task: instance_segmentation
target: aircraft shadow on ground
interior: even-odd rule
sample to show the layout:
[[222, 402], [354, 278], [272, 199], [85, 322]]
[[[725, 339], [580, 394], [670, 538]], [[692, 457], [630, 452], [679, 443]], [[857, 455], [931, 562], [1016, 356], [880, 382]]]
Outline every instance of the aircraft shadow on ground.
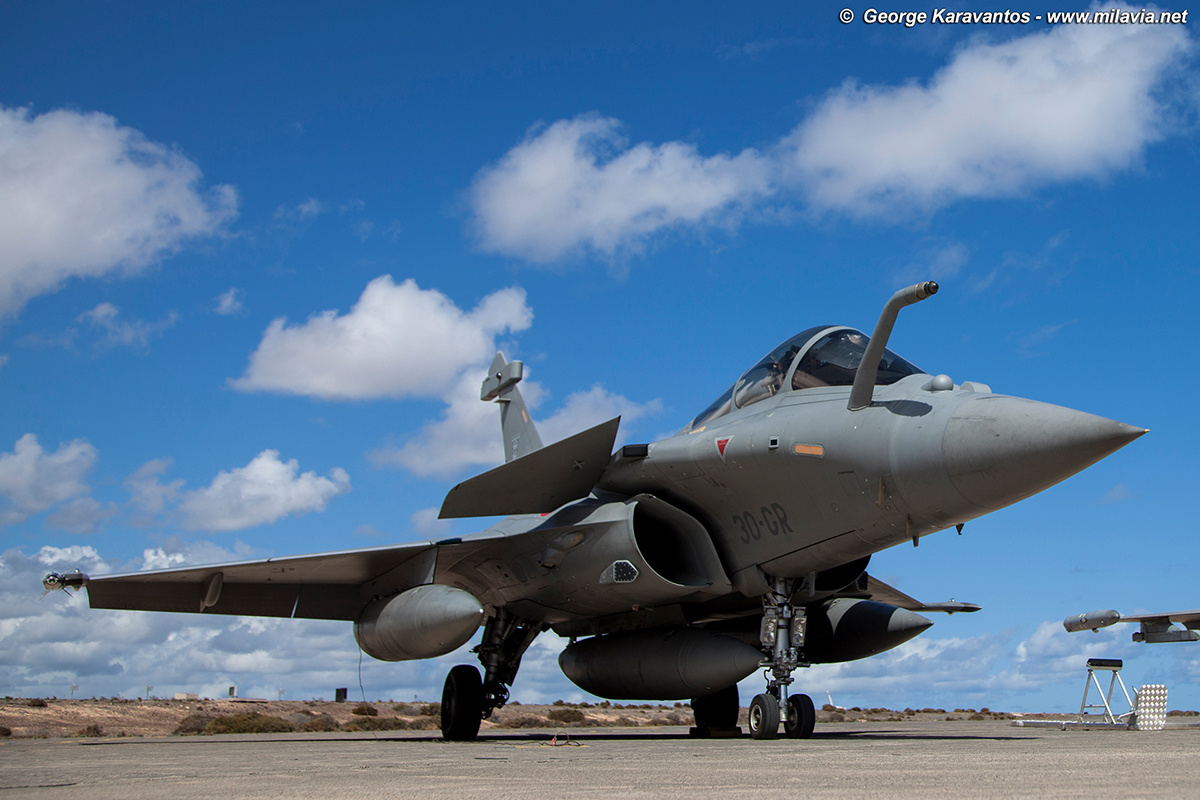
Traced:
[[[664, 732], [603, 732], [593, 729], [565, 729], [531, 732], [482, 732], [474, 742], [447, 742], [438, 734], [414, 736], [388, 732], [364, 733], [354, 737], [340, 736], [301, 737], [285, 735], [257, 737], [193, 736], [182, 737], [116, 738], [77, 741], [82, 746], [131, 744], [221, 744], [285, 743], [290, 744], [335, 743], [355, 743], [366, 741], [405, 743], [486, 744], [548, 744], [553, 738], [558, 740], [558, 746], [607, 741], [656, 741], [673, 740], [699, 742], [712, 741], [754, 741], [747, 733], [740, 737], [720, 738], [693, 737], [686, 733]], [[993, 741], [1023, 740], [1022, 736], [937, 733], [919, 733], [887, 729], [871, 731], [852, 730], [844, 731], [815, 731], [812, 740], [850, 740]]]

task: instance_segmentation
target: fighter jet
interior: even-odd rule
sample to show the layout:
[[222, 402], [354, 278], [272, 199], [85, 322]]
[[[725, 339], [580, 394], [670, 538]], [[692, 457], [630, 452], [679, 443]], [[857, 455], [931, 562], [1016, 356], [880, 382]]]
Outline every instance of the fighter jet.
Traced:
[[[1100, 627], [1107, 627], [1120, 622], [1129, 622], [1140, 623], [1140, 630], [1132, 634], [1132, 641], [1137, 642], [1154, 643], [1200, 641], [1200, 610], [1181, 611], [1158, 614], [1122, 615], [1115, 610], [1110, 609], [1070, 616], [1064, 620], [1064, 628], [1071, 633], [1089, 629], [1096, 633]], [[1175, 623], [1182, 623], [1184, 627], [1176, 627]]]
[[933, 624], [918, 612], [969, 612], [980, 606], [959, 602], [922, 604], [866, 573], [872, 554], [964, 523], [1041, 491], [1117, 450], [1147, 431], [1086, 413], [992, 392], [988, 385], [928, 373], [885, 347], [900, 309], [935, 295], [938, 284], [926, 281], [899, 291], [886, 303], [871, 336], [838, 324], [812, 327], [776, 346], [673, 437], [614, 448], [619, 418], [544, 446], [518, 389], [523, 364], [497, 355], [481, 388], [481, 400], [499, 404], [506, 463], [452, 488], [441, 507], [441, 518], [507, 516], [474, 536], [347, 551], [89, 578], [79, 572], [45, 577], [45, 589], [87, 587], [92, 608], [348, 620], [362, 651], [385, 662], [438, 657], [462, 647], [483, 627], [476, 653], [484, 672], [467, 663], [451, 669], [444, 685], [441, 725], [446, 740], [474, 740], [484, 719], [506, 702], [526, 648], [546, 629], [570, 639], [559, 665], [576, 686], [610, 699], [691, 700], [699, 735], [736, 729], [739, 704], [737, 683], [762, 668], [766, 687], [750, 703], [749, 731], [756, 739], [811, 737], [816, 715], [809, 695], [788, 693], [797, 667], [865, 658], [900, 645]]

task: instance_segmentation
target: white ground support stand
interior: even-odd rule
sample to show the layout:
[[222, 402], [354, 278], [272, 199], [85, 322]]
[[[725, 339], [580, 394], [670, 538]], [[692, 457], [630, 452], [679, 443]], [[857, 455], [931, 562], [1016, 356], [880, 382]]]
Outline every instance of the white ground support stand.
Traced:
[[[1133, 700], [1119, 674], [1123, 664], [1122, 660], [1092, 658], [1087, 661], [1088, 674], [1079, 714], [1076, 720], [1022, 720], [1012, 723], [1017, 727], [1057, 727], [1064, 730], [1074, 728], [1129, 730], [1163, 730], [1166, 722], [1167, 686], [1159, 684], [1150, 684], [1136, 688]], [[1130, 708], [1129, 712], [1117, 715], [1112, 711], [1112, 697], [1115, 687], [1119, 684]], [[1110, 685], [1105, 693], [1096, 672], [1111, 672]], [[1088, 697], [1093, 684], [1100, 697], [1100, 703], [1088, 704]], [[1092, 714], [1100, 709], [1104, 713]]]
[[[1091, 712], [1103, 709], [1100, 724], [1123, 727], [1127, 727], [1127, 719], [1131, 715], [1134, 704], [1120, 676], [1123, 661], [1119, 659], [1109, 659], [1091, 658], [1087, 660], [1088, 676], [1085, 682], [1085, 689], [1078, 719], [1078, 724], [1097, 724], [1088, 718], [1094, 716]], [[1112, 693], [1119, 682], [1131, 711], [1119, 718], [1114, 715], [1111, 707]], [[1110, 685], [1105, 693], [1096, 674], [1097, 671], [1107, 671], [1111, 673]], [[1088, 704], [1088, 695], [1093, 684], [1100, 696], [1101, 704]]]

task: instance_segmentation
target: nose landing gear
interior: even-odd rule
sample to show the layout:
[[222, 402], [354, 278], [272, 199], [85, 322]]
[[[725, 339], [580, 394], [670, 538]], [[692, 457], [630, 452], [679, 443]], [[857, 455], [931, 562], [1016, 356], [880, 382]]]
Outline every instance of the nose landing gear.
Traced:
[[773, 739], [778, 735], [780, 722], [784, 723], [784, 731], [789, 738], [810, 738], [815, 724], [815, 708], [810, 696], [800, 694], [788, 696], [788, 686], [793, 682], [792, 673], [796, 668], [809, 666], [799, 659], [806, 631], [806, 617], [802, 608], [796, 608], [791, 601], [797, 584], [794, 579], [773, 578], [771, 593], [764, 597], [764, 612], [760, 632], [760, 640], [764, 651], [770, 654], [761, 664], [768, 669], [767, 692], [754, 696], [749, 709], [749, 730], [754, 739]]

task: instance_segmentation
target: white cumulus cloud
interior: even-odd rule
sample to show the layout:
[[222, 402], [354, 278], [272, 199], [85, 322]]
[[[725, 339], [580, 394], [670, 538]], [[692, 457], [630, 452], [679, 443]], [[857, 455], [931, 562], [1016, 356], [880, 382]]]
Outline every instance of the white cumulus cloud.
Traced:
[[680, 142], [626, 146], [617, 120], [584, 115], [532, 131], [524, 141], [477, 175], [471, 194], [480, 244], [487, 250], [512, 254], [536, 262], [553, 261], [582, 248], [609, 255], [635, 245], [654, 232], [675, 226], [728, 225], [751, 202], [771, 193], [771, 164], [756, 150], [748, 149], [737, 155], [701, 156], [694, 145]]
[[67, 564], [85, 571], [98, 574], [111, 571], [106, 562], [94, 547], [75, 545], [65, 547], [45, 546], [41, 547], [34, 559], [38, 565], [53, 569], [60, 565]]
[[296, 459], [282, 462], [276, 450], [264, 450], [246, 466], [219, 473], [209, 487], [184, 492], [179, 506], [184, 515], [184, 527], [195, 530], [232, 531], [272, 523], [285, 516], [323, 510], [334, 497], [350, 491], [349, 475], [341, 468], [332, 468], [327, 478], [310, 471], [300, 474]]
[[229, 383], [241, 391], [272, 391], [335, 400], [438, 395], [454, 384], [464, 369], [486, 363], [496, 351], [495, 339], [500, 333], [526, 330], [533, 318], [521, 288], [505, 288], [488, 295], [474, 309], [464, 312], [440, 291], [420, 289], [412, 279], [397, 284], [387, 274], [370, 282], [353, 308], [342, 316], [332, 309], [310, 317], [304, 324], [289, 326], [283, 317], [270, 323], [243, 376]]
[[862, 86], [850, 81], [834, 92], [784, 141], [785, 160], [814, 206], [859, 214], [894, 213], [911, 204], [928, 211], [963, 197], [1005, 197], [1051, 182], [1105, 175], [1134, 164], [1147, 144], [1164, 136], [1164, 108], [1152, 92], [1167, 70], [1192, 44], [1183, 26], [1131, 25], [1062, 25], [997, 44], [974, 41], [958, 50], [950, 62], [926, 83], [912, 82], [897, 86]]
[[231, 185], [202, 190], [200, 168], [186, 157], [101, 113], [57, 110], [34, 116], [27, 109], [0, 108], [0, 253], [0, 318], [15, 315], [31, 298], [55, 291], [71, 277], [96, 277], [119, 271], [134, 273], [179, 248], [186, 240], [213, 234], [236, 214], [237, 198]]
[[893, 85], [863, 85], [851, 79], [818, 102], [807, 118], [772, 146], [704, 157], [687, 142], [627, 144], [619, 134], [619, 121], [594, 115], [561, 120], [539, 128], [476, 176], [470, 195], [474, 229], [483, 248], [535, 262], [549, 262], [580, 251], [608, 255], [641, 247], [649, 237], [670, 230], [736, 226], [746, 213], [762, 212], [767, 203], [798, 202], [813, 211], [888, 218], [931, 213], [960, 199], [1016, 196], [1046, 184], [1106, 176], [1136, 166], [1147, 145], [1168, 135], [1175, 107], [1157, 92], [1194, 46], [1188, 31], [1180, 25], [1061, 25], [997, 43], [970, 38], [934, 76]]
[[146, 548], [143, 552], [143, 570], [159, 570], [182, 566], [185, 562], [185, 556], [181, 553], [169, 553], [161, 547], [157, 548]]
[[53, 453], [46, 452], [33, 433], [23, 435], [16, 443], [13, 452], [0, 454], [0, 525], [19, 523], [62, 502], [88, 494], [90, 490], [85, 482], [85, 477], [97, 460], [97, 451], [87, 440], [78, 439], [63, 444]]

